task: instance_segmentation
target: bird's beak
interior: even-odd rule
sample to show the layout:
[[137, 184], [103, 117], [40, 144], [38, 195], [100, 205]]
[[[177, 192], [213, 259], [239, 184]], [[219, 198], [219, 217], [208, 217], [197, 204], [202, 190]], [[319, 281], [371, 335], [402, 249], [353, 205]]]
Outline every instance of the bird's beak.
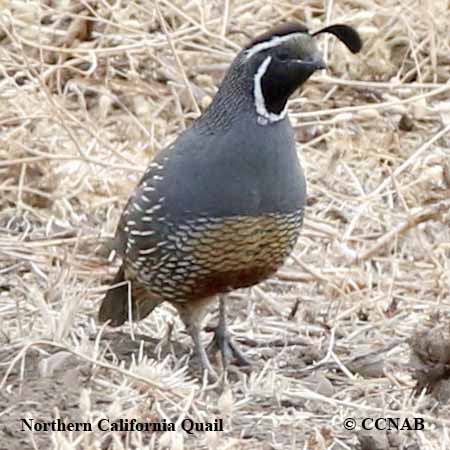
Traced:
[[315, 70], [323, 70], [327, 68], [326, 64], [321, 56], [320, 56], [313, 60], [312, 63], [313, 67], [314, 65]]
[[322, 57], [323, 56], [316, 56], [315, 58], [307, 61], [303, 60], [301, 62], [305, 67], [305, 65], [314, 71], [318, 70], [322, 70], [327, 68], [327, 67]]

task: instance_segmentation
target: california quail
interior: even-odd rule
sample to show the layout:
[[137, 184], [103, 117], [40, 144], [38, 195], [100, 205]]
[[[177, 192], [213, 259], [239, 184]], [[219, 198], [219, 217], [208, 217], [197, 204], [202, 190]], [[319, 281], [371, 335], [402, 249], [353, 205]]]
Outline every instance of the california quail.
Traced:
[[[327, 32], [334, 34], [355, 54], [362, 48], [360, 37], [354, 29], [345, 25], [333, 25], [312, 34], [303, 26], [293, 23], [280, 26], [255, 39], [236, 56], [210, 106], [172, 145], [158, 153], [145, 172], [122, 213], [115, 239], [115, 250], [122, 256], [122, 264], [101, 305], [98, 319], [118, 327], [132, 316], [134, 320], [144, 319], [161, 302], [168, 301], [176, 307], [193, 341], [203, 369], [215, 376], [200, 338], [200, 324], [205, 312], [205, 306], [218, 295], [220, 299], [219, 324], [216, 331], [216, 340], [224, 359], [234, 356], [239, 364], [247, 364], [246, 359], [231, 340], [226, 328], [224, 294], [235, 289], [252, 286], [269, 277], [280, 267], [295, 245], [302, 223], [306, 192], [305, 179], [298, 159], [293, 131], [287, 117], [286, 101], [316, 70], [326, 68], [314, 39], [318, 33]], [[132, 304], [132, 315], [127, 307]]]

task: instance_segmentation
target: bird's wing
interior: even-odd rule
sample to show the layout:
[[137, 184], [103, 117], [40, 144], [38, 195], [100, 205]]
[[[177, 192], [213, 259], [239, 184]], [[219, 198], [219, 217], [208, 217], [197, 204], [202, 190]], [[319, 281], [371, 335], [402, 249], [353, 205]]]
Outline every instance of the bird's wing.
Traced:
[[162, 238], [166, 227], [164, 220], [164, 197], [161, 193], [161, 184], [164, 178], [164, 165], [167, 159], [168, 152], [172, 151], [170, 146], [158, 153], [154, 159], [149, 165], [135, 189], [130, 196], [120, 218], [116, 231], [113, 248], [120, 255], [130, 260], [134, 260], [138, 257], [140, 252], [155, 247]]

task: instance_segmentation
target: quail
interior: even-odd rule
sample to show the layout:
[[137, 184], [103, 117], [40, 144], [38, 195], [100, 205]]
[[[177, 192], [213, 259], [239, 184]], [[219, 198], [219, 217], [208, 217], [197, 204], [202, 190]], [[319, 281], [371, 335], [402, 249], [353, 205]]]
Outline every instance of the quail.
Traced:
[[227, 293], [236, 289], [253, 286], [274, 274], [294, 248], [302, 225], [306, 192], [305, 178], [297, 155], [294, 134], [287, 115], [287, 100], [315, 71], [326, 68], [314, 37], [325, 32], [335, 35], [355, 54], [363, 47], [358, 33], [351, 27], [340, 24], [332, 25], [313, 33], [298, 23], [289, 23], [278, 26], [250, 42], [234, 59], [210, 105], [201, 116], [168, 147], [158, 153], [146, 170], [123, 210], [114, 240], [114, 248], [122, 259], [122, 263], [100, 306], [99, 320], [118, 327], [129, 319], [141, 320], [163, 302], [169, 302], [176, 308], [192, 339], [203, 370], [213, 379], [217, 377], [201, 339], [201, 324], [207, 305], [215, 299], [219, 298], [219, 320], [214, 340], [222, 354], [223, 362], [232, 359], [239, 365], [250, 364], [228, 333], [225, 314]]

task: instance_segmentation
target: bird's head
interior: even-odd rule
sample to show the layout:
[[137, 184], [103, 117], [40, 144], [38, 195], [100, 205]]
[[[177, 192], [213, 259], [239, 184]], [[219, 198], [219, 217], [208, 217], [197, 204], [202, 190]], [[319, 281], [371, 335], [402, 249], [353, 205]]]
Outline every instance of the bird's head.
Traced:
[[356, 53], [361, 50], [362, 44], [359, 34], [350, 26], [338, 24], [329, 26], [313, 33], [301, 25], [293, 23], [289, 23], [277, 27], [258, 37], [248, 44], [240, 54], [238, 58], [241, 69], [244, 65], [253, 82], [253, 97], [258, 115], [270, 122], [281, 120], [286, 114], [286, 104], [288, 99], [315, 71], [326, 68], [322, 55], [317, 45], [316, 36], [321, 33], [331, 33], [344, 43], [351, 52]]

